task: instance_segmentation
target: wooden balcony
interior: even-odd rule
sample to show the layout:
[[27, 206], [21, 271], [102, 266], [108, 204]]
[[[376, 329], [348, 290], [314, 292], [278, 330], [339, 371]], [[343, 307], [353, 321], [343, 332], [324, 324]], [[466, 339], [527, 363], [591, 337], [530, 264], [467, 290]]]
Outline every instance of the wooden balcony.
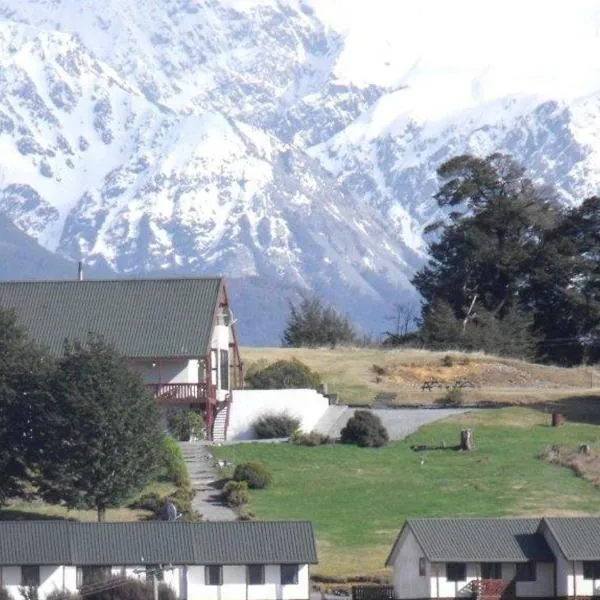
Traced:
[[182, 405], [190, 405], [194, 404], [199, 405], [214, 404], [216, 401], [214, 386], [209, 386], [205, 383], [190, 384], [188, 383], [167, 383], [163, 384], [147, 384], [148, 388], [157, 399], [159, 405], [169, 405], [173, 406]]

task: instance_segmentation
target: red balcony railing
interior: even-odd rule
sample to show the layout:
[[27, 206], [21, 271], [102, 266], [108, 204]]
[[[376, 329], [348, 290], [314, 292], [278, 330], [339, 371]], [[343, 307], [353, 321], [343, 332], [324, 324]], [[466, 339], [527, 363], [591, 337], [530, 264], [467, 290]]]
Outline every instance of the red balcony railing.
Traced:
[[[160, 405], [177, 405], [202, 404], [206, 403], [209, 399], [213, 402], [216, 400], [214, 394], [209, 394], [209, 386], [205, 383], [198, 383], [194, 384], [184, 383], [167, 383], [163, 384], [147, 384], [148, 388], [155, 397]], [[214, 386], [210, 386], [211, 390], [214, 390]]]

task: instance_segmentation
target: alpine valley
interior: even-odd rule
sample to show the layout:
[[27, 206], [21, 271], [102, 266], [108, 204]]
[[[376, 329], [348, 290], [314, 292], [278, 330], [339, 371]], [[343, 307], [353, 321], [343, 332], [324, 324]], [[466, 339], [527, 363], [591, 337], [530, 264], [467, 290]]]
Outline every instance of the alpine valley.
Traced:
[[[306, 289], [326, 298], [372, 334], [383, 332], [390, 304], [416, 299], [409, 279], [426, 258], [425, 226], [437, 216], [435, 169], [445, 160], [464, 151], [483, 156], [497, 150], [513, 154], [537, 180], [555, 186], [564, 203], [576, 203], [600, 191], [600, 11], [595, 0], [546, 3], [538, 0], [486, 3], [470, 0], [145, 0], [0, 0], [0, 237], [0, 276], [69, 277], [69, 261], [84, 260], [92, 275], [162, 276], [223, 274], [229, 278], [243, 344], [278, 343], [288, 300]], [[7, 268], [16, 258], [30, 269]]]

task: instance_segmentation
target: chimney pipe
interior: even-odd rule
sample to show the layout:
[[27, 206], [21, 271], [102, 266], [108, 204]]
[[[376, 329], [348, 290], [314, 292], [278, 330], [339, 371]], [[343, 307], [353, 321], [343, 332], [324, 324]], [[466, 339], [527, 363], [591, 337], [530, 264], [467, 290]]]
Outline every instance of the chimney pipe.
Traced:
[[83, 263], [84, 262], [80, 261], [78, 263], [78, 281], [83, 281]]

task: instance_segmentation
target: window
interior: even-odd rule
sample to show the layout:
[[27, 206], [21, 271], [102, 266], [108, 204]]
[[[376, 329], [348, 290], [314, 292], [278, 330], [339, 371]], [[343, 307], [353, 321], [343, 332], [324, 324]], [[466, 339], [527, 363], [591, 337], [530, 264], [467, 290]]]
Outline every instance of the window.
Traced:
[[205, 568], [205, 581], [206, 585], [215, 586], [222, 585], [222, 565], [210, 565]]
[[248, 565], [247, 568], [247, 581], [248, 585], [263, 585], [265, 581], [264, 565]]
[[224, 390], [229, 390], [229, 354], [228, 350], [220, 350], [220, 388]]
[[489, 579], [487, 580], [496, 579], [502, 579], [502, 569], [501, 563], [481, 563], [481, 575], [482, 579]]
[[518, 563], [516, 566], [516, 580], [525, 582], [526, 581], [536, 581], [536, 563], [531, 561], [524, 563]]
[[446, 563], [446, 577], [448, 581], [466, 581], [466, 563]]
[[157, 581], [164, 581], [164, 573], [162, 569], [161, 565], [146, 565], [146, 581], [153, 581], [155, 576]]
[[21, 567], [21, 585], [24, 587], [38, 587], [40, 584], [40, 570], [38, 565], [27, 565]]
[[298, 565], [292, 564], [286, 564], [280, 566], [280, 579], [281, 585], [294, 585], [298, 583], [298, 575], [299, 569]]
[[78, 587], [86, 586], [106, 579], [111, 575], [110, 566], [85, 566], [77, 567], [77, 583]]
[[426, 561], [425, 557], [420, 557], [419, 560], [419, 576], [426, 576]]
[[583, 561], [583, 578], [587, 580], [593, 580], [600, 579], [600, 561]]

